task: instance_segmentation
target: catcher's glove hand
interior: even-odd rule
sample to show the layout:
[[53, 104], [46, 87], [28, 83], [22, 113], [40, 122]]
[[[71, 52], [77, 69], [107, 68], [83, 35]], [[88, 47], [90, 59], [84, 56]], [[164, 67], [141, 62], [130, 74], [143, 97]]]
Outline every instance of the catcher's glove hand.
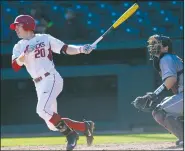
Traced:
[[154, 110], [158, 103], [157, 104], [159, 97], [158, 99], [157, 95], [152, 92], [150, 92], [145, 95], [141, 97], [137, 97], [131, 104], [133, 104], [135, 108], [139, 109], [139, 111], [148, 112], [150, 112]]

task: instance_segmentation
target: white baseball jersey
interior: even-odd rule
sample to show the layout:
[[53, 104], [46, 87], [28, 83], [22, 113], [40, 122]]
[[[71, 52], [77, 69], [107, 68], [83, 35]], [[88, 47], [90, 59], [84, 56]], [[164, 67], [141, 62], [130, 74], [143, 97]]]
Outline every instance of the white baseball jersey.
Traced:
[[27, 49], [32, 49], [32, 51], [28, 53], [26, 53], [25, 58], [24, 64], [28, 72], [31, 76], [33, 79], [43, 75], [53, 69], [55, 69], [55, 68], [52, 57], [52, 52], [58, 53], [60, 54], [61, 53], [61, 49], [64, 45], [64, 43], [48, 34], [36, 34], [34, 35], [36, 36], [29, 40], [22, 39], [14, 46], [13, 51], [12, 60], [13, 60], [21, 55], [21, 53], [25, 51]]

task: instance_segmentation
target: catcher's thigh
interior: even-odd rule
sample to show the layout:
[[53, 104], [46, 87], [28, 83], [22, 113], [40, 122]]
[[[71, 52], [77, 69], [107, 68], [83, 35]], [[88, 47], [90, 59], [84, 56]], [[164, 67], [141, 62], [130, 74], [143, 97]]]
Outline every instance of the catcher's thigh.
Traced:
[[40, 117], [44, 119], [45, 121], [49, 121], [51, 118], [54, 112], [57, 112], [57, 106], [52, 107], [52, 106], [56, 100], [56, 99], [62, 90], [63, 88], [63, 80], [60, 76], [59, 74], [52, 74], [42, 80], [41, 83], [37, 83], [39, 84], [36, 88], [38, 92], [38, 100], [36, 112], [38, 113]]
[[183, 97], [183, 93], [178, 93], [180, 94], [174, 95], [172, 96], [167, 98], [160, 104], [162, 109], [166, 111], [166, 112], [171, 114], [175, 116], [182, 116], [183, 114], [183, 110], [184, 104], [183, 106], [184, 101]]
[[183, 139], [183, 123], [177, 118], [167, 113], [162, 109], [160, 108], [156, 108], [152, 113], [152, 114], [154, 118], [159, 124], [165, 128], [170, 132], [174, 134], [175, 136], [181, 140]]

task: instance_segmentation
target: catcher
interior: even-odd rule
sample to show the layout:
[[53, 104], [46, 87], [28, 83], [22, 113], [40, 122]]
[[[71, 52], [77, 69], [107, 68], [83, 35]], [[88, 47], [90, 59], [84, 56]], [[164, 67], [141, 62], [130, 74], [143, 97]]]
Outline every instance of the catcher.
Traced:
[[[153, 117], [156, 121], [158, 123], [166, 129], [171, 133], [175, 135], [179, 139], [175, 142], [177, 146], [183, 146], [184, 142], [183, 137], [184, 139], [183, 130], [184, 119], [183, 112], [183, 105], [184, 101], [183, 97], [184, 93], [183, 79], [184, 75], [183, 62], [179, 57], [172, 52], [172, 42], [170, 38], [165, 36], [159, 35], [154, 35], [148, 38], [148, 49], [150, 56], [150, 60], [153, 60], [153, 64], [154, 68], [158, 71], [163, 81], [162, 85], [157, 88], [154, 92], [150, 92], [145, 95], [141, 97], [137, 97], [132, 103], [134, 107], [142, 111], [147, 112], [152, 112]], [[164, 95], [165, 90], [169, 90], [171, 89], [174, 94], [173, 96], [170, 96], [163, 99], [161, 96]]]

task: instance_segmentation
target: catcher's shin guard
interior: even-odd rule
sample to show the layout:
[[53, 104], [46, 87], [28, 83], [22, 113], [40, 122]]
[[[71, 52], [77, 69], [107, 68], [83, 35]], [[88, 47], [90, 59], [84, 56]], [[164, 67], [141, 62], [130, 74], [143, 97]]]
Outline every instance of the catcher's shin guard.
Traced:
[[166, 117], [164, 121], [165, 127], [171, 131], [180, 141], [182, 141], [184, 137], [183, 130], [184, 132], [184, 124], [180, 121], [178, 121], [180, 120], [176, 118], [170, 115]]
[[156, 121], [170, 132], [176, 136], [179, 140], [183, 140], [184, 134], [183, 136], [184, 125], [183, 127], [183, 122], [182, 122], [177, 118], [173, 117], [175, 116], [169, 115], [164, 111], [164, 110], [160, 108], [156, 108], [152, 113], [153, 116]]
[[93, 135], [94, 127], [95, 129], [94, 124], [95, 126], [94, 122], [90, 121], [85, 121], [84, 119], [84, 121], [86, 128], [84, 134], [86, 136], [87, 140], [87, 145], [90, 146], [92, 145], [94, 139]]

